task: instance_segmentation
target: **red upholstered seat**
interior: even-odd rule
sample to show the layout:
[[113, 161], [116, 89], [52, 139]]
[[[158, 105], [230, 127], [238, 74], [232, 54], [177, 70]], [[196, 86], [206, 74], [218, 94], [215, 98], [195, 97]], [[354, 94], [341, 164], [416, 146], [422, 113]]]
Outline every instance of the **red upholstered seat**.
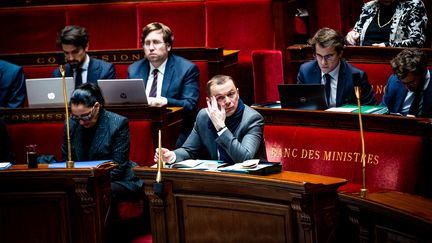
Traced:
[[151, 120], [138, 121], [134, 120], [129, 120], [130, 138], [130, 159], [136, 163], [141, 166], [150, 166], [154, 164], [153, 162], [154, 148], [152, 132], [152, 124]]
[[54, 66], [40, 67], [24, 66], [23, 68], [25, 77], [26, 79], [31, 78], [48, 78], [52, 77], [52, 74], [55, 68], [58, 68]]
[[350, 63], [354, 66], [366, 72], [368, 76], [368, 79], [373, 88], [375, 92], [375, 96], [377, 100], [378, 103], [380, 103], [384, 94], [384, 90], [387, 83], [388, 79], [393, 73], [393, 71], [390, 65], [391, 64], [376, 64], [356, 63]]
[[31, 8], [21, 8], [17, 9], [13, 8], [4, 8], [0, 9], [0, 53], [23, 53], [32, 52], [55, 51], [57, 50], [56, 43], [56, 39], [58, 31], [65, 26], [65, 11], [63, 7], [33, 7]]
[[200, 1], [188, 1], [186, 2], [156, 2], [137, 4], [137, 17], [138, 25], [137, 47], [141, 47], [141, 32], [143, 27], [152, 22], [161, 22], [170, 27], [174, 36], [174, 41], [173, 45], [176, 47], [188, 47], [205, 46], [205, 16], [204, 3]]
[[284, 84], [282, 53], [278, 50], [253, 50], [252, 53], [252, 61], [254, 81], [254, 95], [255, 103], [270, 101], [275, 101], [279, 100], [277, 84]]
[[[349, 183], [362, 184], [361, 144], [359, 131], [311, 127], [266, 125], [264, 131], [268, 160], [283, 162], [283, 169], [287, 170], [338, 177], [347, 179]], [[366, 184], [371, 187], [388, 189], [411, 193], [415, 193], [416, 179], [419, 174], [419, 161], [422, 161], [422, 146], [423, 142], [421, 136], [393, 134], [374, 132], [365, 132], [366, 158]]]
[[[39, 155], [54, 155], [57, 160], [61, 160], [61, 146], [63, 142], [63, 123], [59, 122], [57, 123], [35, 123], [15, 124], [11, 124], [7, 125], [8, 132], [11, 139], [12, 148], [15, 154], [15, 163], [20, 164], [26, 163], [26, 145], [33, 144], [37, 144], [37, 150]], [[45, 115], [45, 116], [50, 114], [40, 114], [40, 116]]]
[[98, 4], [96, 5], [75, 5], [67, 6], [66, 11], [66, 21], [67, 25], [82, 25], [87, 29], [90, 36], [90, 50], [97, 50], [110, 49], [131, 48], [136, 47], [137, 29], [136, 9], [135, 4]]

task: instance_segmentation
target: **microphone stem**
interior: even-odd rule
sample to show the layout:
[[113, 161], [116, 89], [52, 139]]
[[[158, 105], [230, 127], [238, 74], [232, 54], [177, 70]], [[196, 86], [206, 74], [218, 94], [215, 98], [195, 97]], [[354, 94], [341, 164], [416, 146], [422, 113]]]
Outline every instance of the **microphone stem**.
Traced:
[[65, 72], [63, 64], [62, 66], [61, 64], [59, 68], [62, 76], [63, 88], [63, 92], [65, 108], [66, 120], [67, 143], [67, 153], [68, 159], [66, 162], [66, 168], [73, 168], [74, 166], [74, 161], [72, 161], [71, 156], [71, 145], [70, 138], [69, 117], [68, 102], [67, 98], [66, 83]]
[[159, 130], [158, 133], [158, 158], [157, 167], [158, 169], [156, 178], [156, 182], [159, 183], [160, 183], [162, 179], [161, 176], [161, 169], [162, 165], [161, 154], [161, 130]]
[[367, 192], [366, 185], [366, 167], [365, 156], [366, 158], [365, 149], [365, 144], [363, 128], [361, 112], [361, 106], [360, 97], [361, 91], [359, 86], [355, 86], [354, 88], [357, 99], [358, 111], [359, 122], [360, 130], [361, 141], [362, 151], [361, 155], [362, 165], [362, 187], [360, 191], [360, 193], [361, 197], [365, 197]]

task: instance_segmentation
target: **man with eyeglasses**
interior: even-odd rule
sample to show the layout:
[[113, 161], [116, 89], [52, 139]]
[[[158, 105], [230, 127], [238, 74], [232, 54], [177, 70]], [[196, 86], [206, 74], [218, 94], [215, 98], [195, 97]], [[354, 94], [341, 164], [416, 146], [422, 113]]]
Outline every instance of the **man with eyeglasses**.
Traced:
[[386, 86], [382, 102], [382, 105], [386, 105], [391, 113], [397, 113], [408, 116], [415, 117], [432, 117], [432, 86], [430, 81], [432, 74], [432, 70], [428, 70], [427, 65], [428, 63], [426, 54], [419, 49], [405, 49], [399, 53], [396, 57], [391, 60], [391, 66], [394, 72], [390, 77]]
[[150, 106], [160, 107], [165, 105], [179, 107], [183, 107], [185, 112], [183, 123], [183, 130], [177, 142], [177, 146], [181, 146], [192, 128], [194, 121], [191, 117], [195, 117], [200, 93], [199, 88], [199, 78], [200, 74], [196, 65], [190, 61], [171, 53], [173, 42], [173, 34], [169, 27], [160, 22], [153, 22], [144, 27], [142, 32], [141, 43], [144, 50], [145, 58], [130, 65], [128, 69], [128, 78], [140, 78], [144, 80], [148, 102]]
[[[324, 84], [326, 87], [326, 94], [329, 107], [337, 107], [349, 104], [357, 104], [357, 99], [354, 90], [355, 85], [361, 86], [361, 104], [366, 105], [376, 105], [376, 100], [374, 92], [367, 78], [366, 73], [361, 70], [354, 67], [342, 59], [344, 44], [344, 38], [341, 34], [334, 30], [329, 28], [322, 28], [309, 40], [309, 44], [313, 47], [315, 59], [301, 65], [297, 78], [298, 84]], [[358, 75], [359, 79], [359, 83], [354, 85], [353, 75]]]
[[[256, 111], [243, 103], [239, 96], [239, 91], [231, 77], [223, 75], [217, 75], [207, 82], [207, 108], [203, 109], [198, 113], [194, 127], [191, 133], [183, 145], [183, 146], [173, 151], [163, 148], [161, 152], [163, 161], [169, 164], [189, 159], [198, 159], [202, 148], [206, 148], [210, 159], [215, 160], [221, 160], [227, 163], [232, 164], [255, 158], [262, 159], [266, 159], [266, 155], [264, 139], [263, 135], [264, 121], [263, 117]], [[157, 148], [154, 159], [157, 163], [159, 154]]]
[[[57, 40], [57, 46], [63, 50], [67, 64], [65, 66], [65, 75], [68, 77], [74, 77], [75, 83], [75, 87], [77, 87], [81, 84], [86, 82], [95, 83], [100, 79], [116, 79], [116, 74], [115, 69], [113, 64], [97, 59], [90, 57], [87, 53], [89, 46], [89, 37], [85, 28], [81, 26], [71, 25], [62, 29]], [[60, 69], [55, 69], [53, 73], [53, 77], [61, 77]]]

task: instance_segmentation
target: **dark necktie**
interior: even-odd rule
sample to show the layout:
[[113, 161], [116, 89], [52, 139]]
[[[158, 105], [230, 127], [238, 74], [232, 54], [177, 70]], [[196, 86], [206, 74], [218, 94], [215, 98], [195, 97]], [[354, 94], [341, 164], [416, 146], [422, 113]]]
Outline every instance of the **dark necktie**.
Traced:
[[82, 84], [83, 83], [82, 80], [82, 73], [83, 69], [81, 68], [77, 68], [75, 71], [75, 88], [76, 88]]
[[416, 91], [414, 94], [414, 98], [409, 110], [408, 114], [416, 116], [418, 116], [421, 108], [420, 106], [420, 102], [422, 98], [422, 91], [420, 90], [421, 91]]
[[331, 87], [331, 77], [328, 73], [324, 75], [325, 77], [326, 82], [325, 83], [325, 88], [327, 101], [328, 105], [330, 105], [330, 101]]
[[157, 85], [158, 73], [158, 69], [154, 69], [152, 73], [153, 75], [153, 82], [149, 93], [149, 97], [156, 97], [157, 93]]

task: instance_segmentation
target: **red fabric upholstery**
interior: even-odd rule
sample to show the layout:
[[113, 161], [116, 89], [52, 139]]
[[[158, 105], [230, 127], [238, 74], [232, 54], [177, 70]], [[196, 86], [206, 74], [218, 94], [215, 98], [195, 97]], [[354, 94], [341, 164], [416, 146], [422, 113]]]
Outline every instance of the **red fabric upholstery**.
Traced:
[[116, 76], [118, 78], [127, 78], [128, 76], [128, 68], [130, 64], [115, 64]]
[[[264, 131], [268, 160], [283, 162], [283, 169], [287, 170], [345, 178], [351, 183], [362, 184], [361, 144], [359, 131], [295, 126], [284, 126], [266, 125]], [[419, 176], [419, 166], [417, 162], [422, 160], [422, 146], [423, 142], [421, 136], [415, 136], [370, 132], [365, 132], [366, 156], [366, 184], [372, 187], [389, 189], [411, 193], [415, 192], [416, 180], [412, 179]]]
[[82, 25], [88, 30], [91, 50], [115, 49], [139, 47], [140, 46], [136, 46], [137, 28], [136, 9], [134, 4], [99, 4], [95, 5], [84, 5], [68, 6], [66, 9], [67, 13], [66, 18], [66, 25]]
[[15, 154], [15, 163], [20, 164], [26, 163], [26, 145], [33, 144], [37, 144], [37, 150], [39, 155], [54, 155], [57, 160], [61, 160], [61, 146], [63, 142], [63, 123], [27, 123], [25, 124], [11, 124], [7, 125], [9, 135], [11, 139], [12, 147]]
[[135, 162], [141, 166], [149, 166], [153, 165], [154, 146], [153, 141], [152, 124], [150, 120], [139, 121], [135, 120], [129, 120], [130, 138], [130, 159]]
[[307, 35], [308, 33], [308, 27], [305, 19], [301, 17], [297, 16], [296, 16], [294, 20], [295, 20], [295, 33], [298, 35]]
[[152, 236], [151, 234], [147, 234], [142, 236], [141, 236], [133, 240], [131, 243], [152, 243]]
[[186, 47], [205, 46], [205, 11], [203, 2], [197, 1], [192, 2], [157, 2], [138, 4], [137, 7], [138, 32], [137, 41], [137, 47], [141, 47], [141, 32], [143, 27], [152, 22], [161, 22], [170, 27], [174, 36], [174, 46], [181, 47]]
[[254, 80], [254, 85], [255, 103], [258, 103], [268, 101], [275, 101], [279, 100], [278, 90], [277, 85], [284, 83], [283, 72], [283, 66], [282, 55], [281, 51], [277, 50], [253, 50], [252, 53], [252, 61]]
[[52, 77], [52, 74], [54, 70], [56, 67], [52, 66], [42, 67], [38, 67], [24, 66], [23, 68], [25, 77], [26, 79], [29, 78], [48, 78]]
[[392, 68], [391, 68], [390, 64], [376, 64], [356, 63], [350, 63], [354, 66], [366, 72], [368, 76], [368, 79], [373, 88], [375, 92], [375, 96], [378, 102], [379, 103], [380, 103], [384, 94], [384, 90], [387, 83], [388, 79], [393, 72]]
[[196, 64], [200, 72], [200, 96], [198, 102], [198, 107], [201, 108], [207, 107], [206, 100], [206, 85], [208, 81], [211, 77], [208, 76], [208, 63], [203, 61], [195, 61], [194, 63]]
[[56, 51], [56, 37], [59, 30], [65, 26], [65, 12], [63, 8], [51, 7], [33, 7], [31, 8], [23, 8], [19, 9], [9, 8], [0, 9], [0, 27], [2, 31], [0, 33], [0, 53], [22, 53], [31, 52], [52, 51]]

